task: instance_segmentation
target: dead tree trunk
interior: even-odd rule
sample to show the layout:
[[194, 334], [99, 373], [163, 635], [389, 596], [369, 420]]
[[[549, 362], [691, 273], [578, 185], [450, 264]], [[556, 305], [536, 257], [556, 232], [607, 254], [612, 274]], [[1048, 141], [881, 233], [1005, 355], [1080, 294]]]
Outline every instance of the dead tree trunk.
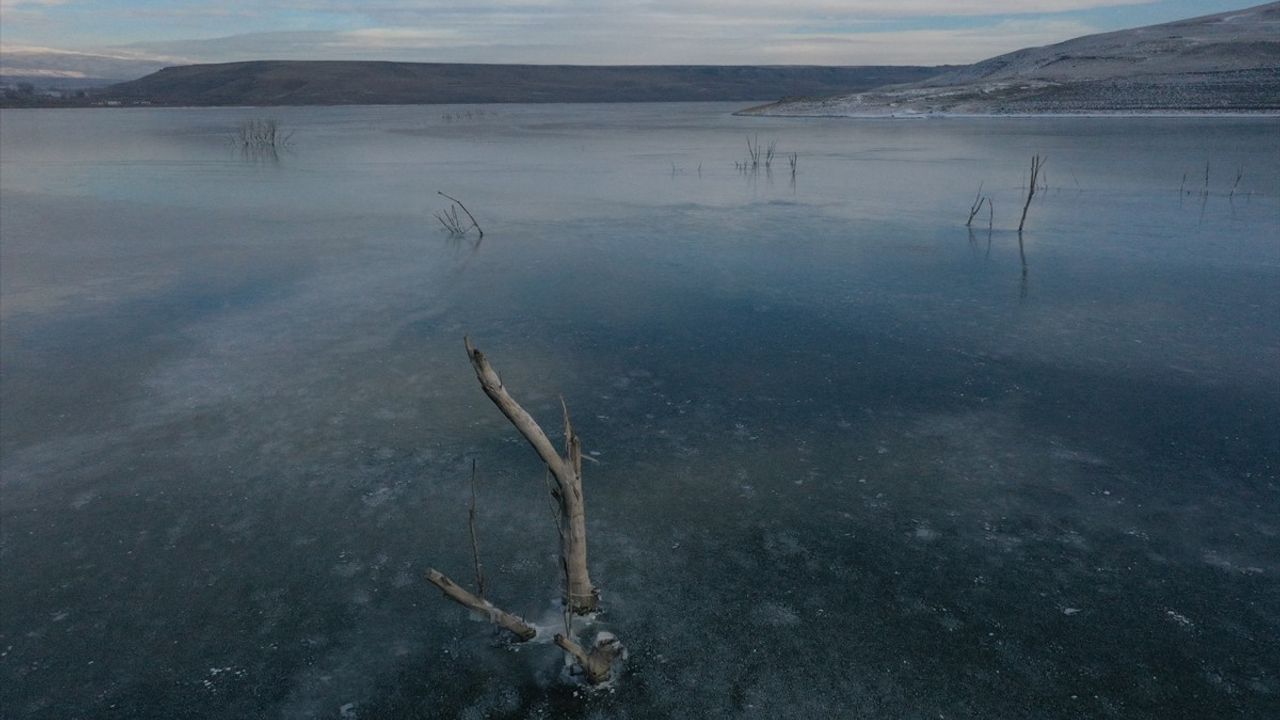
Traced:
[[446, 597], [471, 610], [486, 616], [494, 624], [512, 633], [521, 641], [531, 640], [536, 634], [536, 630], [522, 619], [498, 608], [489, 602], [470, 593], [436, 570], [430, 568], [427, 573], [427, 579], [439, 588]]
[[585, 512], [581, 478], [582, 457], [580, 440], [574, 431], [566, 408], [564, 414], [566, 445], [565, 456], [559, 455], [545, 433], [529, 414], [512, 398], [483, 354], [471, 344], [469, 338], [463, 338], [474, 371], [485, 393], [531, 445], [548, 468], [555, 480], [552, 495], [558, 503], [561, 516], [559, 526], [562, 557], [566, 571], [565, 604], [575, 614], [588, 614], [597, 608], [598, 592], [590, 580], [587, 563]]

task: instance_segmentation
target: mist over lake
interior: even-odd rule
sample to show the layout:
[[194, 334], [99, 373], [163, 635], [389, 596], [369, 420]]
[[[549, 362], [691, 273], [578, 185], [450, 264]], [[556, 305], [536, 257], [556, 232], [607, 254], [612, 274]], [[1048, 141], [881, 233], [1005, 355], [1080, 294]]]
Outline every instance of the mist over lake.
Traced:
[[[1264, 118], [953, 118], [929, 120], [734, 117], [741, 103], [3, 111], [0, 171], [0, 716], [16, 718], [1264, 718], [1280, 714], [1280, 119]], [[547, 641], [510, 646], [423, 580], [428, 566], [470, 580], [469, 476], [476, 461], [479, 544], [493, 602], [544, 628], [558, 626], [561, 566], [542, 463], [478, 387], [462, 336], [482, 347], [512, 393], [559, 442], [563, 397], [582, 441], [591, 569], [605, 611], [595, 621], [621, 638], [629, 655], [609, 688], [590, 691], [568, 676], [563, 652]], [[272, 152], [236, 146], [238, 124], [269, 116], [290, 137]], [[438, 190], [464, 201], [485, 232], [450, 238], [432, 215], [450, 206]], [[1047, 160], [1021, 239], [1016, 231], [1033, 154]], [[777, 144], [771, 168], [742, 169], [748, 141]], [[992, 201], [965, 227], [977, 192]]]

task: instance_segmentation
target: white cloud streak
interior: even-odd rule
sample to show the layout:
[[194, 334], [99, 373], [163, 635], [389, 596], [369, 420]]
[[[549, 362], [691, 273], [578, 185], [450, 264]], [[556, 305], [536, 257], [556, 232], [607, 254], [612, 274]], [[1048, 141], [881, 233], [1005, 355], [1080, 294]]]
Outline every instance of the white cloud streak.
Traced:
[[364, 4], [329, 0], [201, 0], [157, 6], [104, 6], [85, 0], [0, 0], [5, 16], [5, 41], [22, 41], [24, 28], [39, 28], [38, 44], [54, 45], [48, 24], [55, 17], [84, 25], [77, 32], [63, 31], [62, 37], [91, 37], [97, 26], [139, 28], [133, 38], [81, 40], [78, 47], [100, 51], [122, 46], [147, 54], [212, 62], [265, 58], [290, 59], [378, 59], [453, 62], [508, 62], [609, 64], [935, 64], [969, 62], [1022, 47], [1063, 40], [1092, 31], [1091, 27], [1052, 14], [1114, 6], [1147, 4], [1156, 0], [480, 0], [372, 0]]
[[963, 64], [1024, 47], [1046, 44], [1090, 33], [1094, 28], [1071, 20], [1004, 21], [977, 28], [884, 31], [814, 32], [780, 31], [770, 23], [747, 19], [725, 24], [711, 15], [674, 23], [664, 18], [618, 19], [596, 23], [590, 31], [577, 34], [572, 44], [566, 44], [554, 24], [532, 24], [513, 18], [503, 22], [455, 23], [443, 28], [385, 27], [343, 32], [266, 33], [207, 40], [136, 44], [131, 49], [168, 56], [183, 55], [211, 63], [268, 57], [276, 59], [376, 59], [443, 62], [514, 62], [600, 64]]
[[580, 17], [604, 13], [634, 16], [655, 13], [671, 15], [713, 15], [724, 18], [755, 16], [780, 17], [864, 17], [870, 19], [917, 17], [991, 16], [1016, 14], [1035, 15], [1076, 11], [1110, 7], [1150, 4], [1157, 0], [490, 0], [486, 2], [460, 2], [456, 0], [380, 0], [357, 4], [332, 0], [286, 0], [275, 5], [294, 10], [372, 16], [390, 13], [457, 14], [484, 15], [508, 12], [551, 13]]

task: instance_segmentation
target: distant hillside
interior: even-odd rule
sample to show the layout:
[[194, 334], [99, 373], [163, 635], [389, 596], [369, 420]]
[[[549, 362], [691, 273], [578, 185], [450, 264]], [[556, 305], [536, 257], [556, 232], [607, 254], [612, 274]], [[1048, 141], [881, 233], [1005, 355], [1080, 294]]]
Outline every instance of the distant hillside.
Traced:
[[938, 74], [943, 68], [889, 66], [877, 67], [745, 66], [585, 66], [446, 64], [358, 61], [256, 61], [234, 63], [169, 67], [140, 79], [111, 86], [101, 93], [101, 98], [131, 103], [198, 106], [223, 105], [290, 105], [683, 101], [754, 101], [861, 91], [892, 83], [915, 82]]
[[822, 99], [785, 102], [750, 111], [761, 114], [796, 115], [871, 115], [949, 113], [965, 114], [1220, 111], [1280, 111], [1280, 1], [1242, 10], [1159, 25], [1083, 37], [1048, 46], [1025, 49], [952, 70], [925, 81]]

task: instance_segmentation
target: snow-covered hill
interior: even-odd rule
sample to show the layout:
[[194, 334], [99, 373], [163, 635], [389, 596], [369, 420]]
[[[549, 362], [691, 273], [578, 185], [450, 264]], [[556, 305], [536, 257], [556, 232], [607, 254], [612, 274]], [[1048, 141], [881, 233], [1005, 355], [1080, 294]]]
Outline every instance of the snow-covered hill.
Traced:
[[1048, 46], [1020, 50], [947, 72], [926, 81], [837, 97], [784, 102], [747, 111], [758, 114], [787, 115], [906, 115], [940, 113], [971, 114], [1280, 111], [1280, 1], [1242, 10], [1159, 25], [1083, 37]]

